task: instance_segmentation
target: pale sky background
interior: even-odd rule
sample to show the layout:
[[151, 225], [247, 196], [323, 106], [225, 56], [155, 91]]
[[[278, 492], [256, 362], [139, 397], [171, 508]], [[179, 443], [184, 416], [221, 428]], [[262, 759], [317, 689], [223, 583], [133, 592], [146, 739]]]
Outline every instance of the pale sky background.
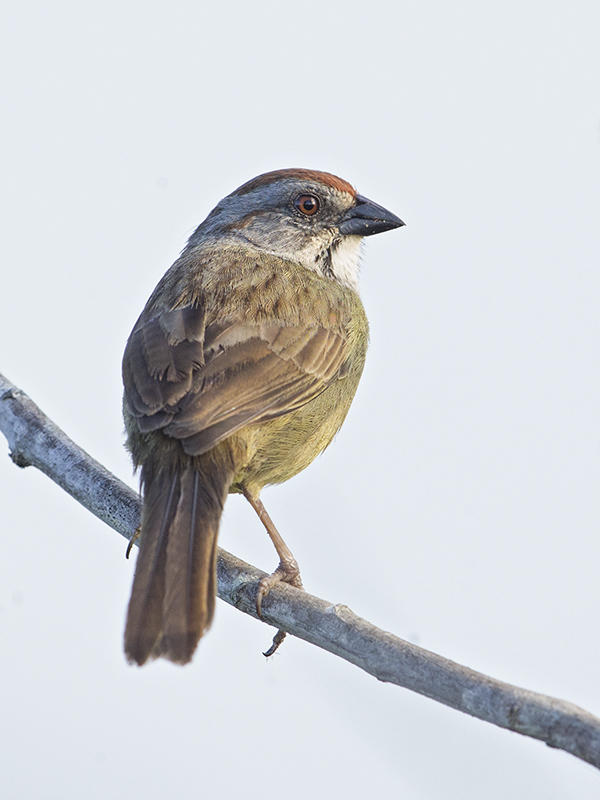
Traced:
[[[599, 537], [600, 433], [599, 413], [600, 9], [597, 2], [364, 2], [96, 2], [7, 3], [2, 22], [3, 123], [1, 152], [3, 241], [0, 371], [30, 394], [76, 441], [132, 486], [136, 486], [122, 442], [120, 359], [127, 335], [150, 291], [198, 224], [222, 196], [259, 172], [292, 165], [333, 171], [403, 218], [408, 227], [368, 240], [361, 291], [373, 330], [367, 367], [352, 410], [335, 444], [300, 477], [264, 493], [265, 504], [299, 560], [307, 589], [329, 600], [343, 603], [385, 629], [497, 678], [566, 699], [600, 715]], [[125, 542], [34, 469], [19, 471], [4, 455], [0, 460], [1, 793], [4, 798], [95, 799], [190, 797], [298, 798], [392, 796], [420, 799], [598, 798], [599, 772], [572, 757], [460, 714], [398, 687], [381, 684], [354, 666], [292, 638], [269, 663], [261, 655], [273, 631], [219, 602], [214, 626], [185, 670], [160, 661], [140, 670], [127, 666], [122, 653], [123, 621], [134, 565], [124, 559]], [[240, 497], [228, 500], [220, 541], [225, 548], [270, 571], [276, 556], [255, 515]]]

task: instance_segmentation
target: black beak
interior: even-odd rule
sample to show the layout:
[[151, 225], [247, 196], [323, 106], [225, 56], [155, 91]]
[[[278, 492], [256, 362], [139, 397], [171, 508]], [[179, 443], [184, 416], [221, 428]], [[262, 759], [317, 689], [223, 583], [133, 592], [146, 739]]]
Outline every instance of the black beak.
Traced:
[[406, 225], [401, 219], [381, 206], [358, 194], [355, 205], [346, 212], [339, 226], [340, 234], [349, 235], [368, 236]]

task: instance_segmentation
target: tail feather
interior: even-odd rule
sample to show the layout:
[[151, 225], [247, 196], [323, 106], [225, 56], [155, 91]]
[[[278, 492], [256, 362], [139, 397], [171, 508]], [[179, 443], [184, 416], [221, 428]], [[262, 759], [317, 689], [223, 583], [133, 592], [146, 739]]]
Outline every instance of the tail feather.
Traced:
[[218, 529], [224, 503], [232, 478], [231, 471], [215, 466], [208, 472], [200, 471], [190, 466], [172, 476], [152, 475], [145, 487], [140, 548], [129, 607], [125, 635], [125, 651], [129, 660], [142, 666], [148, 658], [162, 656], [181, 665], [189, 662], [200, 638], [210, 625], [214, 613], [216, 590], [216, 562]]
[[165, 571], [168, 534], [175, 515], [179, 493], [179, 475], [162, 475], [147, 485], [145, 491], [142, 518], [142, 538], [128, 610], [125, 634], [125, 649], [128, 660], [141, 665], [147, 660], [161, 633], [163, 610], [163, 599], [165, 588]]
[[216, 574], [217, 534], [227, 487], [221, 487], [222, 497], [217, 495], [197, 471], [182, 479], [182, 490], [173, 529], [174, 533], [169, 538], [167, 550], [166, 587], [164, 605], [164, 622], [162, 648], [164, 654], [176, 663], [186, 663], [190, 660], [200, 638], [210, 625], [214, 613], [216, 590]]

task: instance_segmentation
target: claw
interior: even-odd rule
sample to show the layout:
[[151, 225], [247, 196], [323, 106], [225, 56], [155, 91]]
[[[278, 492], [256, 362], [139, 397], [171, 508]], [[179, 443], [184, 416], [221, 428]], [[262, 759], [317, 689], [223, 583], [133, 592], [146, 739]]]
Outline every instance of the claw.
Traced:
[[265, 577], [259, 581], [256, 598], [256, 609], [258, 617], [262, 620], [262, 600], [268, 593], [270, 587], [265, 586]]
[[125, 555], [126, 559], [129, 559], [130, 553], [134, 544], [141, 535], [141, 526], [136, 529], [134, 533], [129, 540]]
[[273, 655], [286, 637], [286, 633], [283, 629], [279, 629], [273, 638], [271, 646], [262, 654], [267, 658]]

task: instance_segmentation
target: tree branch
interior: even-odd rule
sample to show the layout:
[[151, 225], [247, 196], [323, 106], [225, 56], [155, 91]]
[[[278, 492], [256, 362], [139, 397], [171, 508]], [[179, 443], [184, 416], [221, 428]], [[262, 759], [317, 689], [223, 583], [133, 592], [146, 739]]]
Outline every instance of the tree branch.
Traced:
[[[284, 584], [277, 584], [263, 602], [263, 620], [339, 656], [378, 678], [404, 687], [495, 725], [544, 741], [549, 746], [562, 749], [600, 768], [600, 719], [573, 704], [507, 684], [465, 667], [383, 631], [356, 615], [345, 605], [335, 605]], [[78, 446], [40, 410], [26, 394], [0, 375], [0, 429], [7, 438], [13, 461], [20, 467], [32, 465], [41, 470], [95, 515], [128, 539], [139, 525], [140, 501], [138, 496]], [[218, 566], [218, 597], [257, 619], [255, 597], [257, 582], [265, 573], [219, 549]]]

